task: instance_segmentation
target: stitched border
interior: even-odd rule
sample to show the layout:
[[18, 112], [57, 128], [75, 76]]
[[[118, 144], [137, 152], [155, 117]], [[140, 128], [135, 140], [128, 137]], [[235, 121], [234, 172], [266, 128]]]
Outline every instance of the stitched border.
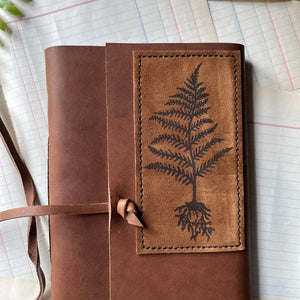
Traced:
[[140, 169], [139, 173], [140, 181], [140, 209], [142, 219], [143, 217], [143, 198], [142, 163], [142, 124], [141, 83], [141, 76], [142, 58], [167, 58], [190, 57], [216, 57], [233, 58], [234, 62], [233, 72], [234, 82], [234, 97], [235, 103], [234, 107], [235, 123], [235, 138], [236, 144], [235, 148], [236, 156], [236, 180], [237, 184], [238, 206], [238, 245], [208, 246], [186, 246], [182, 247], [178, 246], [174, 247], [148, 247], [145, 245], [144, 234], [144, 230], [145, 229], [141, 228], [142, 241], [142, 248], [145, 250], [157, 250], [196, 249], [219, 248], [235, 248], [241, 246], [241, 239], [240, 216], [240, 194], [239, 171], [239, 142], [238, 113], [238, 105], [237, 101], [238, 97], [237, 84], [237, 58], [233, 55], [209, 54], [175, 54], [173, 55], [144, 55], [138, 56], [139, 60], [138, 69], [138, 97], [139, 101], [138, 105], [139, 115], [138, 121], [139, 129], [139, 159]]

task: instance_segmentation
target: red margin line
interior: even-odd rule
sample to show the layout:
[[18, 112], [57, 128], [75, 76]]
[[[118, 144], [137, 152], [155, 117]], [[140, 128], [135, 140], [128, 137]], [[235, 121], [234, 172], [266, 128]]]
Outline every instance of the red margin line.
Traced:
[[265, 3], [272, 25], [277, 41], [284, 61], [285, 66], [287, 71], [291, 86], [293, 90], [295, 89], [293, 83], [291, 75], [286, 61], [285, 55], [284, 55], [282, 47], [274, 24], [273, 19], [271, 15], [267, 1], [265, 1]]
[[1, 231], [0, 232], [0, 239], [3, 245], [4, 252], [7, 259], [7, 260], [11, 274], [13, 278], [15, 277], [14, 274], [11, 263], [10, 262], [10, 258], [9, 260], [8, 253], [6, 247]]
[[296, 30], [294, 26], [294, 24], [291, 17], [288, 7], [286, 3], [287, 2], [284, 2], [285, 4], [286, 9], [290, 20], [290, 22], [292, 26], [297, 42], [297, 43], [300, 49], [300, 44], [297, 34]]
[[99, 1], [97, 0], [90, 0], [88, 1], [76, 4], [59, 9], [42, 14], [30, 17], [21, 18], [19, 19], [6, 22], [5, 23], [5, 24], [16, 23], [22, 21], [29, 20], [45, 16], [59, 12], [69, 9], [79, 6], [94, 2]]
[[[34, 280], [34, 275], [31, 266], [30, 261], [27, 255], [27, 252], [23, 237], [21, 231], [20, 224], [18, 220], [16, 220], [18, 227], [18, 229], [22, 243], [23, 246], [25, 251], [25, 255], [26, 255], [29, 266], [31, 273]], [[12, 208], [14, 208], [14, 206], [11, 194], [9, 188], [8, 184], [4, 171], [1, 161], [0, 162], [0, 167], [3, 175], [4, 181], [6, 185], [7, 190], [11, 204]], [[6, 254], [7, 256], [8, 259], [8, 254]]]
[[248, 124], [260, 125], [273, 127], [284, 128], [289, 129], [300, 130], [300, 127], [289, 126], [285, 125], [272, 124], [268, 123], [256, 122], [248, 122]]
[[196, 21], [195, 14], [194, 16], [194, 11], [192, 7], [191, 2], [192, 1], [188, 0], [189, 4], [192, 14], [195, 25], [199, 39], [200, 43], [202, 41], [198, 28]]
[[21, 36], [18, 25], [17, 26], [17, 22], [15, 25], [16, 25], [17, 30], [21, 43], [25, 56], [29, 69], [34, 86], [35, 90], [40, 106], [43, 116], [43, 118], [45, 122], [46, 127], [48, 128], [48, 126], [45, 115], [41, 102], [41, 100], [38, 93], [36, 84], [34, 79], [33, 76], [32, 70], [29, 62], [25, 48], [22, 37]]
[[179, 27], [177, 21], [176, 17], [175, 16], [174, 10], [172, 5], [171, 0], [167, 0], [169, 1], [169, 6], [170, 6], [174, 21], [175, 21], [175, 23], [178, 35], [181, 43], [183, 42], [182, 37], [180, 33]]
[[27, 100], [32, 114], [35, 125], [42, 148], [46, 161], [47, 159], [47, 158], [44, 147], [41, 137], [38, 127], [36, 119], [34, 115], [33, 109], [30, 101], [28, 93], [24, 80], [21, 70], [19, 62], [16, 55], [13, 43], [11, 37], [9, 36], [10, 43], [14, 54], [15, 60], [17, 64], [20, 75], [23, 85], [23, 86], [25, 90]]

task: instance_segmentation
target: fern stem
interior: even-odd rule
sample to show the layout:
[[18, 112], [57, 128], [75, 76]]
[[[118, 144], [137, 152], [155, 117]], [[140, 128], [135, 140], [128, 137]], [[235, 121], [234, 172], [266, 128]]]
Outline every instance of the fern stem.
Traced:
[[194, 91], [192, 108], [191, 115], [191, 117], [188, 125], [187, 132], [188, 143], [191, 161], [191, 163], [193, 171], [193, 195], [192, 202], [194, 203], [198, 202], [196, 200], [196, 187], [197, 189], [196, 182], [196, 171], [195, 162], [193, 154], [192, 145], [191, 141], [192, 123], [194, 116], [195, 107], [196, 101], [196, 91], [195, 84], [193, 84]]

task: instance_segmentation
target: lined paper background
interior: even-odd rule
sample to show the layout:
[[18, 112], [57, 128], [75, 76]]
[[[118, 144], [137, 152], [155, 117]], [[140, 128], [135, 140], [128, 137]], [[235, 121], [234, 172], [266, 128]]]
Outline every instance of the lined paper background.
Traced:
[[300, 24], [300, 4], [296, 1], [233, 1], [210, 1], [209, 4], [217, 34], [220, 42], [236, 42], [244, 44], [247, 59], [254, 67], [253, 74], [255, 86], [260, 87], [277, 87], [287, 90], [292, 90], [300, 87], [300, 44], [299, 40]]
[[[211, 18], [206, 1], [188, 0], [176, 0], [78, 1], [52, 1], [46, 4], [37, 0], [28, 5], [23, 4], [25, 19], [8, 22], [12, 35], [1, 37], [6, 45], [0, 51], [2, 59], [1, 78], [6, 102], [1, 101], [1, 112], [10, 112], [6, 122], [12, 123], [20, 151], [34, 178], [42, 203], [47, 204], [47, 144], [48, 140], [46, 84], [45, 79], [44, 49], [51, 46], [63, 44], [84, 45], [103, 45], [107, 42], [208, 42], [216, 41], [237, 42], [245, 44], [247, 60], [253, 65], [253, 83], [255, 91], [253, 109], [249, 116], [250, 177], [252, 212], [251, 248], [253, 263], [253, 295], [278, 299], [300, 299], [300, 292], [298, 285], [300, 270], [299, 201], [299, 167], [300, 163], [299, 142], [300, 127], [299, 114], [299, 94], [258, 89], [266, 87], [290, 90], [300, 87], [300, 7], [297, 1], [280, 2], [210, 1]], [[0, 226], [0, 276], [30, 279], [36, 278], [33, 268], [26, 255], [27, 219], [7, 221]], [[0, 148], [0, 210], [26, 205], [20, 180], [1, 143]], [[39, 240], [42, 250], [42, 261], [48, 279], [50, 279], [50, 271], [47, 218], [43, 217], [39, 219]]]
[[282, 299], [300, 299], [300, 237], [299, 233], [300, 223], [300, 125], [299, 117], [300, 113], [300, 95], [296, 93], [262, 89], [255, 89], [253, 108], [249, 107], [249, 122], [248, 126], [249, 140], [250, 192], [251, 204], [250, 208], [252, 217], [251, 222], [251, 247], [253, 280], [252, 285], [254, 295]]
[[[47, 151], [48, 135], [47, 112], [47, 100], [45, 76], [44, 49], [51, 46], [63, 44], [76, 45], [104, 45], [107, 41], [130, 42], [183, 42], [216, 41], [216, 35], [208, 9], [207, 3], [203, 1], [178, 1], [172, 3], [168, 1], [128, 1], [87, 1], [83, 2], [65, 1], [63, 6], [60, 0], [43, 7], [39, 1], [32, 3], [34, 8], [31, 12], [25, 7], [27, 18], [7, 23], [12, 31], [12, 36], [4, 38], [6, 48], [1, 50], [5, 70], [2, 74], [3, 86], [6, 102], [2, 104], [4, 111], [9, 111], [8, 120], [12, 123], [20, 151], [33, 177], [43, 204], [47, 204]], [[36, 279], [33, 268], [26, 254], [27, 219], [7, 221], [1, 225], [0, 244], [0, 276], [5, 276]], [[26, 205], [20, 180], [1, 142], [0, 147], [0, 210]], [[48, 280], [50, 277], [50, 272], [47, 217], [40, 217], [39, 222], [41, 229], [39, 238], [42, 252], [42, 261]]]

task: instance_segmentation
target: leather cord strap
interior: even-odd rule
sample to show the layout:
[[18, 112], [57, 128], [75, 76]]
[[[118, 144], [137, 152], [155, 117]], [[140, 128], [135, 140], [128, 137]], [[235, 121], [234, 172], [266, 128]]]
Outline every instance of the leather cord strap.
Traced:
[[[26, 166], [23, 161], [19, 155], [9, 134], [1, 118], [0, 119], [0, 130], [1, 138], [13, 162], [21, 177], [25, 193], [26, 200], [29, 207], [36, 204], [38, 199], [35, 187], [31, 176]], [[40, 299], [44, 292], [45, 288], [45, 277], [43, 272], [40, 266], [40, 258], [38, 249], [37, 238], [36, 220], [32, 216], [28, 220], [28, 254], [30, 258], [36, 269], [37, 274], [40, 285], [40, 291], [37, 299]]]
[[118, 203], [117, 204], [117, 210], [118, 214], [122, 216], [128, 223], [129, 224], [139, 227], [144, 227], [140, 218], [140, 214], [134, 202], [129, 199], [119, 199]]
[[37, 274], [40, 286], [40, 290], [36, 300], [40, 300], [45, 290], [45, 277], [40, 265], [40, 258], [37, 240], [37, 232], [35, 216], [44, 215], [77, 215], [90, 214], [109, 213], [109, 202], [103, 203], [72, 204], [60, 205], [35, 205], [39, 203], [37, 193], [31, 176], [25, 164], [19, 155], [9, 134], [0, 116], [0, 136], [15, 166], [21, 177], [24, 189], [27, 205], [27, 207], [15, 208], [0, 212], [0, 222], [3, 221], [15, 218], [25, 217], [29, 217], [28, 222], [28, 254], [36, 269]]
[[0, 222], [8, 220], [17, 218], [37, 216], [48, 215], [82, 215], [91, 214], [108, 213], [108, 202], [104, 203], [100, 203], [80, 204], [55, 205], [40, 205], [24, 207], [17, 208], [4, 211], [0, 212]]

